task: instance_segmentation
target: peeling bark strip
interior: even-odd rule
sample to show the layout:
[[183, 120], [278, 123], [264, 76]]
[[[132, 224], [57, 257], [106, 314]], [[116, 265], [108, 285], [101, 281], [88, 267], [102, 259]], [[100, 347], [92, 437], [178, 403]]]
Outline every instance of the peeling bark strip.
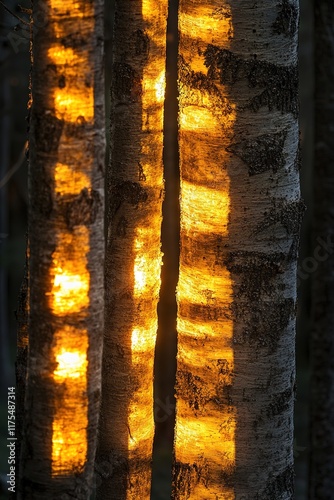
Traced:
[[[103, 179], [105, 142], [104, 121], [104, 89], [102, 59], [103, 21], [103, 0], [90, 1], [47, 0], [44, 4], [47, 21], [43, 29], [37, 30], [33, 40], [32, 99], [30, 128], [29, 215], [29, 348], [25, 402], [25, 417], [20, 470], [20, 491], [17, 498], [28, 499], [89, 499], [92, 485], [100, 395], [103, 321], [103, 273], [104, 239], [103, 219], [104, 213]], [[33, 9], [33, 21], [38, 22], [38, 10]]]
[[152, 0], [117, 0], [115, 5], [113, 78], [111, 89], [111, 139], [110, 162], [107, 173], [107, 219], [108, 233], [105, 276], [106, 314], [103, 361], [103, 382], [97, 465], [107, 456], [111, 458], [111, 474], [103, 479], [96, 494], [99, 499], [136, 500], [150, 498], [152, 449], [154, 432], [153, 405], [153, 368], [157, 322], [157, 304], [160, 290], [161, 244], [160, 240], [162, 209], [163, 177], [163, 113], [165, 82], [165, 56], [167, 13], [167, 0], [156, 2]]
[[[313, 305], [313, 324], [310, 350], [312, 371], [311, 394], [311, 451], [309, 500], [324, 500], [332, 497], [334, 489], [334, 431], [333, 427], [334, 417], [334, 344], [333, 335], [334, 313], [334, 259], [327, 254], [329, 258], [319, 261], [314, 275], [312, 295]], [[314, 69], [315, 81], [315, 147], [314, 170], [314, 242], [315, 248], [320, 238], [333, 241], [333, 230], [334, 208], [333, 202], [334, 158], [333, 130], [334, 124], [333, 110], [334, 102], [334, 5], [332, 1], [326, 0], [322, 2], [314, 2], [315, 36], [315, 65]]]
[[181, 183], [181, 232], [180, 275], [177, 294], [178, 304], [177, 407], [174, 451], [173, 500], [199, 499], [288, 500], [293, 499], [293, 403], [295, 371], [294, 348], [296, 305], [296, 248], [304, 206], [300, 199], [298, 172], [295, 165], [298, 152], [297, 45], [298, 1], [282, 2], [264, 0], [254, 3], [243, 0], [235, 7], [233, 2], [198, 2], [191, 0], [180, 0], [179, 12], [180, 50], [179, 69], [179, 136]]

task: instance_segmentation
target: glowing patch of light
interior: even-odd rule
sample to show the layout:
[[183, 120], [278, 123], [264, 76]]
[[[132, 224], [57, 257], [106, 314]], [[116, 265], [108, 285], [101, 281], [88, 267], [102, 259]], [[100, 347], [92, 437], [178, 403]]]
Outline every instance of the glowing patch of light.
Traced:
[[219, 135], [220, 131], [220, 125], [217, 119], [208, 109], [197, 106], [183, 106], [180, 111], [179, 118], [180, 128], [183, 130], [188, 130], [202, 132], [207, 132], [213, 135]]
[[84, 88], [83, 86], [82, 90], [75, 90], [73, 89], [69, 90], [66, 88], [62, 89], [58, 88], [54, 90], [54, 98], [56, 117], [71, 122], [77, 122], [79, 118], [89, 121], [93, 119], [94, 115], [94, 103], [93, 88]]
[[66, 314], [77, 313], [88, 307], [89, 303], [89, 297], [90, 277], [87, 268], [87, 255], [89, 247], [89, 236], [87, 227], [79, 227], [72, 231], [59, 234], [57, 240], [57, 247], [53, 255], [53, 265], [51, 269], [51, 275], [52, 287], [49, 295], [50, 299], [50, 307], [55, 315], [62, 315]]
[[156, 94], [156, 101], [158, 102], [162, 102], [164, 101], [165, 93], [165, 71], [162, 71], [159, 76], [154, 85]]
[[56, 361], [58, 365], [57, 369], [54, 372], [54, 376], [56, 380], [68, 377], [73, 378], [77, 378], [81, 376], [86, 371], [87, 365], [87, 357], [85, 353], [78, 351], [66, 351], [63, 347], [60, 353], [56, 355]]
[[88, 361], [87, 357], [88, 345], [87, 330], [66, 325], [55, 333], [53, 352], [57, 365], [53, 373], [55, 383], [61, 385], [61, 390], [57, 399], [52, 424], [52, 472], [53, 476], [68, 474], [82, 471], [87, 459], [88, 402], [87, 397], [87, 373]]
[[139, 327], [132, 329], [131, 343], [132, 353], [135, 353], [147, 351], [149, 349], [153, 349], [155, 345], [156, 336], [157, 328], [157, 319], [155, 318], [148, 322], [147, 326], [139, 328]]
[[59, 313], [65, 314], [78, 312], [87, 307], [89, 303], [88, 297], [89, 287], [89, 283], [85, 278], [85, 276], [71, 274], [58, 268], [55, 275], [52, 292], [53, 298], [53, 309]]
[[205, 40], [208, 43], [226, 43], [233, 34], [233, 26], [231, 20], [231, 9], [225, 9], [224, 15], [220, 15], [211, 8], [199, 5], [195, 6], [191, 14], [183, 12], [180, 15], [179, 26], [183, 36], [193, 37], [195, 32], [197, 39]]
[[137, 297], [146, 292], [158, 293], [160, 282], [161, 261], [162, 257], [159, 244], [156, 240], [156, 235], [154, 225], [149, 228], [138, 228], [136, 232], [136, 237], [134, 243], [135, 260], [134, 263], [134, 295]]
[[83, 188], [90, 188], [91, 184], [90, 178], [85, 174], [81, 172], [77, 172], [68, 166], [61, 163], [57, 163], [55, 167], [55, 190], [62, 195], [79, 194]]
[[228, 221], [230, 201], [228, 190], [228, 184], [223, 191], [192, 184], [186, 181], [182, 181], [181, 186], [181, 224], [187, 230], [203, 232], [216, 232], [222, 235], [228, 234]]

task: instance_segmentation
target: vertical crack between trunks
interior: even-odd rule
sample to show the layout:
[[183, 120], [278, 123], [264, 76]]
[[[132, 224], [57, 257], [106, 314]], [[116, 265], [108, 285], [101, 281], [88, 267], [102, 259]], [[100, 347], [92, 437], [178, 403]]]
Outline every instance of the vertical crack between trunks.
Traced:
[[[178, 56], [178, 0], [169, 0], [167, 28], [166, 67], [166, 89], [164, 109], [164, 152], [163, 156], [165, 187], [165, 195], [163, 205], [163, 218], [161, 230], [161, 242], [163, 255], [160, 296], [158, 307], [158, 331], [155, 355], [154, 380], [154, 403], [155, 433], [153, 455], [152, 499], [156, 498], [156, 493], [160, 492], [162, 481], [167, 499], [171, 497], [171, 475], [175, 418], [175, 406], [174, 389], [176, 373], [176, 355], [177, 345], [176, 322], [177, 314], [176, 291], [179, 273], [180, 212], [179, 200], [180, 184], [178, 137], [178, 70], [177, 66]], [[169, 490], [164, 488], [168, 485]]]

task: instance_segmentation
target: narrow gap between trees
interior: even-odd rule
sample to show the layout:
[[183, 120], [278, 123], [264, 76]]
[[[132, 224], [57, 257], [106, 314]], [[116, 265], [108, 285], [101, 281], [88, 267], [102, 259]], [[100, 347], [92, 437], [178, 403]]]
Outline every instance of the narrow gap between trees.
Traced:
[[175, 408], [174, 389], [176, 373], [176, 351], [177, 347], [176, 320], [177, 313], [176, 292], [179, 265], [180, 217], [179, 197], [180, 183], [178, 141], [178, 97], [177, 74], [178, 44], [178, 0], [170, 0], [167, 25], [166, 86], [164, 113], [164, 163], [165, 195], [163, 205], [163, 219], [161, 231], [161, 240], [163, 256], [160, 297], [158, 308], [158, 331], [155, 355], [154, 383], [154, 414], [156, 423], [153, 456], [152, 499], [159, 498], [171, 498], [171, 474], [175, 417]]

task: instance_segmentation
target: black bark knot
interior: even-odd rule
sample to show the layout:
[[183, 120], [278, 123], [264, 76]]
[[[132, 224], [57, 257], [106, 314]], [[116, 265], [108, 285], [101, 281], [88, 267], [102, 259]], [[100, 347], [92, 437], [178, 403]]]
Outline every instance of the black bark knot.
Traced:
[[135, 53], [137, 56], [141, 56], [145, 58], [146, 59], [149, 53], [150, 44], [150, 40], [146, 32], [140, 29], [137, 29], [135, 33]]
[[113, 217], [117, 212], [121, 206], [124, 201], [134, 206], [138, 206], [140, 202], [141, 203], [146, 202], [148, 198], [148, 193], [146, 189], [142, 187], [139, 183], [135, 182], [128, 181], [124, 181], [111, 186], [110, 207], [110, 217]]
[[34, 124], [36, 140], [36, 146], [39, 151], [47, 153], [54, 153], [58, 151], [59, 142], [63, 129], [64, 125], [64, 121], [57, 118], [53, 114], [49, 113], [45, 113], [43, 114], [39, 114], [35, 116]]
[[297, 6], [293, 3], [288, 0], [283, 0], [279, 8], [280, 9], [277, 17], [272, 27], [275, 34], [282, 34], [286, 36], [293, 37], [296, 32], [298, 25], [298, 19], [299, 15]]
[[284, 160], [283, 149], [286, 137], [286, 132], [279, 132], [272, 134], [265, 134], [257, 137], [251, 140], [246, 140], [236, 143], [230, 145], [226, 150], [233, 153], [244, 161], [248, 168], [249, 175], [251, 176], [265, 172], [271, 169], [275, 173], [284, 166]]
[[137, 73], [129, 64], [122, 62], [115, 62], [113, 66], [113, 80], [112, 91], [117, 99], [121, 101], [126, 100], [137, 101], [141, 94], [141, 78]]
[[99, 193], [97, 191], [84, 188], [79, 195], [74, 197], [72, 200], [65, 203], [65, 218], [67, 226], [71, 231], [75, 226], [84, 225], [89, 225], [94, 223], [96, 219], [97, 214], [101, 206], [101, 201]]

